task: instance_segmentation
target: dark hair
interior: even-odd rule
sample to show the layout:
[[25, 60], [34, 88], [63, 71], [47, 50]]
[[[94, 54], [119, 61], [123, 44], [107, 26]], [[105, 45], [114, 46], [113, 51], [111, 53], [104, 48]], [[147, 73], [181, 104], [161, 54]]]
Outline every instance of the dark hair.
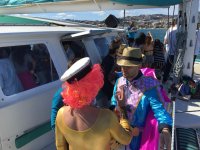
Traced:
[[145, 44], [150, 45], [152, 41], [152, 37], [149, 35], [147, 35], [145, 39]]
[[159, 47], [161, 50], [164, 46], [164, 45], [159, 39], [155, 39], [154, 42], [154, 48], [157, 47]]
[[140, 32], [138, 36], [135, 40], [135, 45], [138, 46], [139, 46], [145, 43], [146, 35], [142, 32]]
[[8, 58], [10, 54], [10, 48], [8, 47], [0, 47], [0, 59], [4, 58]]
[[30, 50], [31, 49], [30, 45], [23, 45], [19, 46], [16, 46], [12, 47], [13, 54], [13, 58], [14, 62], [18, 63], [19, 65], [23, 65], [24, 61], [24, 57], [27, 53], [29, 49]]
[[121, 44], [121, 40], [117, 38], [115, 39], [111, 42], [111, 43], [109, 47], [109, 54], [115, 54], [117, 49], [119, 48]]
[[174, 18], [172, 20], [172, 26], [175, 26], [177, 22], [177, 20], [178, 19]]

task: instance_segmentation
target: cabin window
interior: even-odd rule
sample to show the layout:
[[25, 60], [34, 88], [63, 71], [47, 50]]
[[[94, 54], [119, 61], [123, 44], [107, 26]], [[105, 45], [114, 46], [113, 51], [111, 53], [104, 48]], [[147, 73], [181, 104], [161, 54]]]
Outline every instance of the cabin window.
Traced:
[[66, 56], [67, 57], [69, 66], [76, 61], [81, 58], [88, 56], [88, 55], [83, 43], [81, 42], [83, 41], [78, 40], [76, 41], [63, 41], [61, 42], [63, 46]]
[[200, 62], [200, 54], [198, 54], [195, 61], [198, 62]]
[[35, 44], [31, 45], [24, 45], [5, 47], [1, 47], [0, 50], [0, 85], [3, 92], [6, 96], [7, 96], [37, 87], [47, 83], [54, 82], [52, 81], [58, 80], [58, 75], [56, 71], [53, 63], [50, 57], [47, 47], [43, 44]]
[[106, 56], [108, 55], [109, 49], [109, 44], [107, 40], [105, 39], [107, 38], [96, 38], [98, 39], [94, 39], [95, 44], [99, 52], [102, 59]]

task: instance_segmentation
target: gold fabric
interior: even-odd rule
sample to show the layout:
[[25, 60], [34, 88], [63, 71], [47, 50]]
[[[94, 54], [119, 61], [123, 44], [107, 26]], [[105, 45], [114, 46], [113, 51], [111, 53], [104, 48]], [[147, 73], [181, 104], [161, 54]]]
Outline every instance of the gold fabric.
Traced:
[[121, 125], [126, 131], [130, 131], [130, 126], [128, 120], [124, 119], [120, 119], [120, 123]]
[[69, 145], [69, 150], [106, 150], [110, 149], [110, 143], [112, 139], [114, 139], [120, 143], [126, 145], [130, 143], [132, 136], [132, 134], [124, 129], [119, 123], [117, 118], [115, 114], [111, 111], [107, 109], [101, 109], [95, 123], [93, 124], [91, 128], [81, 131], [74, 130], [70, 128], [65, 124], [64, 125], [63, 117], [63, 113], [64, 107], [62, 107], [58, 112], [56, 120], [56, 146], [57, 150], [67, 150], [67, 142]]

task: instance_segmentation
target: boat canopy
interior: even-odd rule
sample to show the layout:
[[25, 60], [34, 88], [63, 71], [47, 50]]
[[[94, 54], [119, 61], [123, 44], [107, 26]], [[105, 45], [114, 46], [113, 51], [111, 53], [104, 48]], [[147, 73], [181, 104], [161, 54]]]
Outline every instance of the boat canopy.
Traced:
[[0, 15], [0, 26], [10, 26], [8, 25], [17, 26], [49, 26], [52, 25], [48, 22], [38, 20], [34, 19], [36, 20], [25, 18], [12, 16]]
[[159, 6], [169, 6], [178, 4], [182, 3], [183, 0], [111, 0], [114, 2], [123, 3], [121, 4], [136, 5], [144, 5]]
[[62, 12], [71, 12], [90, 11], [98, 11], [109, 10], [130, 9], [153, 8], [160, 7], [169, 7], [169, 6], [177, 4], [182, 3], [183, 0], [1, 0], [0, 3], [0, 14], [22, 14], [29, 13], [27, 14], [34, 13], [41, 13]]
[[[136, 5], [142, 5], [159, 6], [168, 6], [178, 4], [182, 2], [182, 0], [111, 0], [112, 2], [123, 3], [121, 4]], [[53, 3], [65, 1], [71, 2], [75, 1], [74, 2], [77, 0], [1, 0], [0, 5], [0, 7], [14, 7], [24, 5], [38, 4], [47, 3]], [[100, 0], [96, 0], [96, 3], [101, 2]], [[90, 0], [93, 1], [95, 2], [95, 0]]]

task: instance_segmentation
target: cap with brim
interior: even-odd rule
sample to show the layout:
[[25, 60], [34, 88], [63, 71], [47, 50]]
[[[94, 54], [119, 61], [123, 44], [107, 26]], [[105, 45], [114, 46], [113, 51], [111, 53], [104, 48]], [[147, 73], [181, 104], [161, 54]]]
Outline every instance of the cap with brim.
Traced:
[[144, 56], [142, 53], [140, 48], [126, 47], [128, 48], [124, 48], [122, 55], [117, 57], [117, 64], [120, 66], [137, 66], [141, 64], [142, 64]]
[[88, 57], [84, 57], [86, 58], [83, 58], [74, 63], [70, 68], [66, 71], [65, 72], [61, 77], [60, 80], [62, 81], [66, 81], [70, 83], [75, 80], [77, 80], [77, 81], [84, 77], [85, 75], [91, 71], [90, 60], [90, 58]]

